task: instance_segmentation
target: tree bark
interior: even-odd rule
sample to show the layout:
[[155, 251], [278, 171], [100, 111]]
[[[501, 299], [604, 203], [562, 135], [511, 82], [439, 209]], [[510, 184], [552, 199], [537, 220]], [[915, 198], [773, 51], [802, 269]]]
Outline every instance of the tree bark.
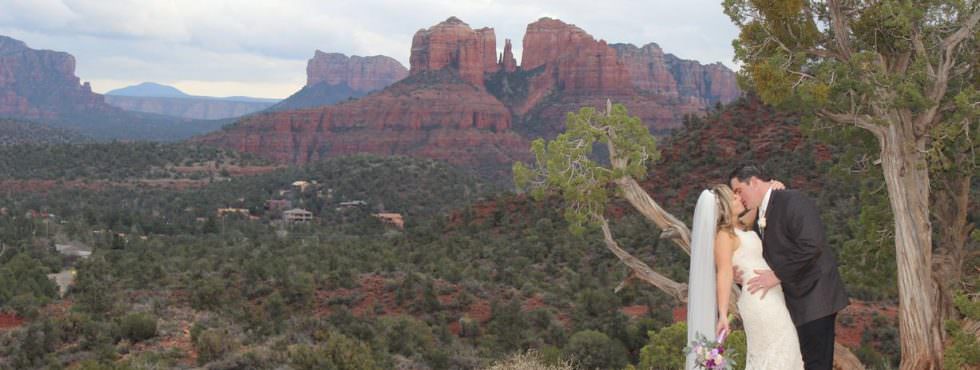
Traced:
[[933, 292], [937, 291], [932, 279], [932, 234], [929, 210], [929, 173], [925, 157], [925, 140], [916, 140], [913, 126], [894, 122], [885, 128], [884, 136], [880, 135], [882, 166], [894, 218], [898, 284], [899, 292], [899, 326], [902, 357], [900, 369], [905, 370], [941, 369], [943, 354], [942, 332], [938, 306]]
[[939, 190], [934, 193], [932, 208], [934, 218], [937, 223], [939, 241], [933, 259], [933, 272], [935, 283], [938, 288], [936, 293], [941, 315], [940, 322], [955, 318], [955, 309], [953, 303], [953, 295], [962, 279], [963, 271], [963, 262], [968, 259], [966, 252], [966, 244], [975, 225], [967, 221], [967, 214], [969, 207], [970, 184], [972, 180], [972, 174], [947, 174], [945, 179], [935, 179], [943, 183]]

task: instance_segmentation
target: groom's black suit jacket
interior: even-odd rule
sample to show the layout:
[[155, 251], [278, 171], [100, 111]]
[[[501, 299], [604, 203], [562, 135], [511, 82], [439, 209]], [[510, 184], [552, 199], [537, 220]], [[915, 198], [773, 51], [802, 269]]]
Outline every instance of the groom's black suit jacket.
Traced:
[[756, 232], [760, 232], [763, 242], [763, 256], [781, 282], [788, 308], [795, 325], [800, 326], [811, 321], [833, 314], [847, 306], [848, 301], [833, 252], [826, 242], [824, 227], [815, 204], [812, 200], [800, 192], [792, 190], [774, 191], [770, 195], [769, 203], [766, 209], [766, 226], [762, 232], [756, 224]]

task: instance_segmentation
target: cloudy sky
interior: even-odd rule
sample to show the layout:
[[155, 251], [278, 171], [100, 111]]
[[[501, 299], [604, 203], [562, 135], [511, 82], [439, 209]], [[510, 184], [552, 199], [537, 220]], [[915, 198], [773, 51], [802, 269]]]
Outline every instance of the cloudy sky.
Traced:
[[512, 39], [518, 60], [525, 26], [545, 15], [575, 24], [599, 39], [641, 45], [655, 41], [668, 53], [706, 63], [721, 62], [733, 68], [731, 43], [738, 31], [723, 13], [718, 0], [411, 0], [0, 0], [0, 34], [25, 41], [31, 48], [67, 51], [77, 58], [77, 75], [84, 81], [90, 81], [96, 93], [147, 81], [173, 85], [193, 95], [222, 96], [286, 97], [305, 85], [305, 65], [316, 49], [350, 55], [389, 55], [407, 66], [412, 36], [417, 30], [428, 27], [455, 15], [474, 28], [493, 27], [501, 50], [506, 37]]

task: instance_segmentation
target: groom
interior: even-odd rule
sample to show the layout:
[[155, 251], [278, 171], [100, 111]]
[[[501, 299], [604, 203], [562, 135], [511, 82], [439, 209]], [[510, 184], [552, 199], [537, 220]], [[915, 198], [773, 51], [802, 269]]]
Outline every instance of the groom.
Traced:
[[764, 294], [771, 288], [781, 284], [789, 311], [798, 333], [803, 359], [807, 370], [831, 370], [833, 364], [836, 313], [848, 305], [848, 301], [832, 250], [827, 245], [822, 222], [814, 202], [802, 193], [793, 190], [773, 191], [770, 186], [771, 178], [761, 167], [754, 165], [744, 165], [735, 169], [729, 177], [732, 189], [739, 195], [746, 209], [759, 209], [755, 230], [763, 241], [763, 255], [772, 270], [756, 270], [757, 276], [748, 281], [748, 288], [751, 294]]

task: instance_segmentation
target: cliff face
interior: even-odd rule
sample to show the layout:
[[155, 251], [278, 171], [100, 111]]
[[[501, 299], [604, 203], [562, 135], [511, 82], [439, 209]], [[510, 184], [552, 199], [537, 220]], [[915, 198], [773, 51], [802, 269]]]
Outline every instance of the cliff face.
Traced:
[[419, 30], [413, 38], [410, 60], [411, 69], [410, 74], [414, 75], [428, 71], [435, 71], [448, 68], [458, 73], [463, 80], [479, 87], [484, 87], [484, 73], [492, 73], [498, 69], [496, 58], [496, 43], [495, 34], [492, 28], [472, 29], [468, 25], [457, 18], [451, 17], [445, 21], [427, 29]]
[[408, 70], [396, 60], [386, 56], [372, 56], [368, 57], [350, 56], [338, 53], [326, 53], [316, 49], [313, 59], [308, 60], [307, 71], [307, 85], [297, 92], [270, 108], [273, 111], [279, 111], [310, 108], [331, 105], [366, 95], [371, 92], [380, 90], [408, 76]]
[[55, 119], [72, 112], [82, 111], [91, 112], [108, 112], [114, 109], [104, 103], [102, 95], [93, 93], [88, 83], [81, 84], [79, 78], [75, 76], [75, 59], [69, 53], [30, 49], [24, 42], [0, 35], [0, 115], [32, 119]]
[[667, 63], [678, 84], [678, 92], [683, 96], [694, 96], [702, 98], [711, 105], [717, 102], [728, 103], [740, 96], [735, 77], [735, 73], [719, 63], [707, 65], [702, 65], [696, 61], [679, 59], [671, 55], [667, 55]]
[[663, 132], [680, 126], [684, 115], [705, 113], [710, 105], [708, 100], [697, 95], [699, 90], [693, 89], [691, 94], [682, 94], [667, 62], [668, 58], [654, 43], [641, 49], [628, 45], [608, 45], [604, 40], [597, 40], [580, 28], [555, 19], [543, 18], [529, 25], [524, 40], [523, 58], [520, 71], [509, 76], [495, 76], [496, 79], [507, 80], [507, 86], [524, 83], [523, 96], [514, 97], [499, 93], [504, 89], [494, 89], [495, 93], [511, 103], [514, 112], [521, 117], [525, 132], [547, 137], [554, 136], [564, 128], [564, 118], [567, 112], [575, 111], [584, 106], [603, 108], [607, 99], [626, 105], [631, 114], [638, 116], [655, 132]]
[[351, 90], [364, 93], [381, 89], [406, 77], [409, 72], [398, 61], [390, 57], [380, 55], [367, 57], [355, 56], [348, 56], [338, 53], [325, 53], [317, 49], [313, 58], [309, 60], [307, 68], [307, 87], [322, 82], [332, 85], [346, 84]]
[[541, 69], [531, 80], [527, 98], [516, 110], [520, 114], [524, 114], [539, 104], [544, 98], [553, 93], [584, 95], [614, 95], [631, 94], [633, 91], [625, 65], [617, 59], [617, 52], [602, 40], [596, 40], [582, 29], [555, 19], [543, 18], [528, 25], [523, 43], [522, 70], [529, 71]]
[[246, 118], [231, 129], [202, 137], [199, 141], [248, 152], [259, 153], [281, 162], [302, 163], [323, 158], [358, 153], [369, 153], [381, 155], [404, 155], [432, 158], [470, 167], [492, 167], [490, 171], [500, 171], [502, 165], [524, 158], [528, 142], [510, 130], [511, 114], [504, 105], [480, 88], [460, 79], [448, 70], [416, 74], [379, 92], [357, 100], [320, 108], [261, 114]]

